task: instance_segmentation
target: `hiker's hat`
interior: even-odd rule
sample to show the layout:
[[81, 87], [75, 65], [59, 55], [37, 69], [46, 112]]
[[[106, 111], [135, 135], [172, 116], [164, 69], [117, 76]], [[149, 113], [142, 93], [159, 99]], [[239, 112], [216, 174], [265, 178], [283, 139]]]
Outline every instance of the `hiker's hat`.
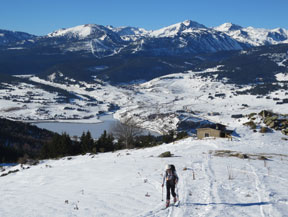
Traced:
[[165, 167], [166, 170], [171, 169], [171, 165], [167, 164]]

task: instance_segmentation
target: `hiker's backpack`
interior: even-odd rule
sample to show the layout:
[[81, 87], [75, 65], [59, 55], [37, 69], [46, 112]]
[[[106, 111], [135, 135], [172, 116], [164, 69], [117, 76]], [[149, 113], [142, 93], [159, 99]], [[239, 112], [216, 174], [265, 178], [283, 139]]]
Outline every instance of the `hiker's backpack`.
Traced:
[[170, 166], [173, 173], [173, 175], [176, 170], [174, 165], [172, 163]]
[[176, 179], [175, 172], [176, 174], [176, 171], [175, 166], [171, 164], [170, 166], [169, 164], [172, 174], [172, 179], [170, 180], [168, 180], [168, 174], [166, 170], [166, 175], [167, 179], [165, 180], [170, 181], [172, 181], [174, 183]]

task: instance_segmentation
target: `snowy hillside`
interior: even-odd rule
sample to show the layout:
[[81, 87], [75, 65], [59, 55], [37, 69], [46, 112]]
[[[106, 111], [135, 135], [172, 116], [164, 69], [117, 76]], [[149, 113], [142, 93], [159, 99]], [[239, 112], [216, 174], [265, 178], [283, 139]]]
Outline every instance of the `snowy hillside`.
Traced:
[[[0, 186], [0, 209], [1, 217], [35, 216], [39, 217], [58, 216], [80, 217], [93, 216], [129, 216], [133, 217], [164, 216], [221, 216], [280, 217], [287, 216], [288, 204], [287, 145], [287, 141], [280, 140], [278, 133], [268, 134], [253, 133], [249, 129], [240, 128], [236, 130], [240, 137], [235, 137], [232, 142], [225, 139], [215, 139], [200, 140], [189, 138], [178, 142], [145, 149], [120, 151], [113, 153], [79, 156], [54, 160], [46, 160], [35, 166], [28, 167], [27, 165], [1, 169]], [[180, 179], [177, 190], [180, 201], [179, 207], [173, 207], [163, 210], [162, 193], [161, 184], [164, 167], [167, 163], [173, 163], [176, 167]], [[169, 158], [162, 158], [156, 157], [165, 151], [171, 151], [175, 157]], [[9, 171], [20, 171], [6, 175]]]
[[115, 32], [120, 35], [121, 38], [126, 41], [135, 41], [139, 39], [141, 37], [145, 36], [150, 32], [142, 28], [132, 27], [127, 26], [119, 27], [107, 26], [107, 28], [108, 28], [114, 32]]
[[[269, 109], [280, 113], [287, 110], [287, 104], [277, 104], [277, 102], [287, 98], [287, 90], [281, 89], [269, 92], [266, 97], [255, 94], [249, 94], [249, 90], [254, 88], [250, 85], [237, 85], [225, 83], [225, 78], [222, 82], [217, 80], [217, 72], [221, 71], [220, 67], [212, 68], [203, 71], [195, 72], [191, 71], [184, 73], [173, 74], [160, 77], [134, 87], [137, 93], [130, 98], [130, 102], [126, 104], [117, 111], [115, 116], [120, 119], [127, 117], [132, 117], [144, 127], [154, 131], [163, 132], [177, 128], [182, 121], [190, 118], [194, 118], [199, 121], [207, 119], [213, 122], [220, 122], [234, 128], [243, 123], [235, 122], [231, 116], [235, 114], [241, 114], [246, 115], [255, 112], [259, 112], [263, 109]], [[215, 78], [203, 76], [214, 72]], [[247, 94], [240, 93], [247, 91]], [[277, 101], [273, 100], [277, 97]]]

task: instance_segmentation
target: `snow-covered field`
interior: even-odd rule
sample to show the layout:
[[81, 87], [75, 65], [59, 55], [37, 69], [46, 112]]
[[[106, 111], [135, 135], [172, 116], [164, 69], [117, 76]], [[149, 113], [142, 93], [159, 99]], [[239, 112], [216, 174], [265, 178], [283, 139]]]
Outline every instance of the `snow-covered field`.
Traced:
[[[226, 216], [281, 217], [288, 216], [288, 157], [287, 142], [280, 139], [280, 133], [266, 134], [254, 133], [243, 126], [237, 133], [241, 136], [229, 141], [225, 139], [216, 139], [198, 140], [192, 137], [173, 143], [150, 148], [135, 150], [126, 150], [110, 153], [72, 157], [72, 159], [47, 160], [28, 169], [22, 169], [19, 165], [0, 172], [3, 174], [10, 170], [20, 169], [20, 171], [0, 178], [0, 209], [1, 217], [28, 217], [93, 216], [136, 216], [140, 217], [157, 216], [206, 216]], [[161, 181], [164, 168], [167, 163], [175, 164], [179, 177], [178, 192], [180, 200], [180, 206], [163, 209]], [[220, 150], [232, 151], [250, 155], [248, 159], [224, 156], [216, 156]], [[162, 158], [156, 157], [165, 151], [170, 151], [175, 155], [171, 158]], [[263, 155], [269, 159], [265, 161], [259, 158]]]

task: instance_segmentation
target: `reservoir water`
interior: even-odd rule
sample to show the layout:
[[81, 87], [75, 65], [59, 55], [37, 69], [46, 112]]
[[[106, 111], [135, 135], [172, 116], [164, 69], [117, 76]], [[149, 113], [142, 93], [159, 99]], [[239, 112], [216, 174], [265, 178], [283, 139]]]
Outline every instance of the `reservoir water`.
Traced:
[[[32, 123], [35, 125], [40, 128], [46, 129], [60, 134], [65, 132], [69, 134], [71, 136], [76, 136], [80, 137], [81, 136], [83, 132], [87, 132], [88, 131], [91, 133], [92, 137], [96, 139], [99, 138], [104, 131], [105, 130], [109, 133], [111, 130], [119, 121], [113, 118], [113, 115], [104, 115], [99, 118], [102, 122], [98, 123], [85, 123], [53, 122], [40, 122]], [[151, 131], [150, 131], [151, 135], [160, 135], [156, 133]], [[148, 130], [144, 130], [143, 134], [148, 134], [149, 132]]]

